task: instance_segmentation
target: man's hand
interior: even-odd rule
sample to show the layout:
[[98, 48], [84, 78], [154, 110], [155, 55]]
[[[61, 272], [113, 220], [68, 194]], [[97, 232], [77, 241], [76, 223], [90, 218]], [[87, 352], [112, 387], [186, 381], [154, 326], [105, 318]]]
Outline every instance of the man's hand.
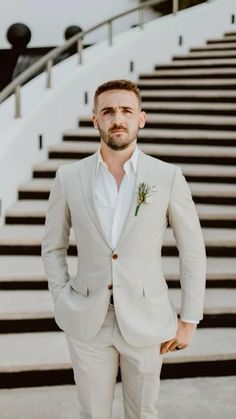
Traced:
[[183, 321], [179, 319], [178, 318], [178, 323], [176, 336], [172, 339], [161, 344], [160, 354], [164, 354], [166, 352], [170, 351], [174, 351], [177, 346], [182, 349], [186, 348], [190, 343], [195, 333], [197, 326], [197, 324], [189, 323]]

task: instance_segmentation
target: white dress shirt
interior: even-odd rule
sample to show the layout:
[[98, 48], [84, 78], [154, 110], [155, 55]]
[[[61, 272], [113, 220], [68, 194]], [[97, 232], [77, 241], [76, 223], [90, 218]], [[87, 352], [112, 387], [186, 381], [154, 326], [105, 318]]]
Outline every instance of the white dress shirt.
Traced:
[[[107, 238], [110, 242], [112, 248], [115, 249], [117, 242], [130, 207], [134, 191], [137, 168], [137, 164], [139, 152], [139, 148], [136, 144], [134, 151], [129, 159], [124, 164], [123, 168], [125, 173], [120, 184], [119, 191], [115, 178], [109, 170], [107, 164], [103, 159], [100, 152], [101, 146], [98, 150], [98, 157], [96, 169], [96, 174], [95, 197], [99, 218], [105, 232]], [[199, 321], [183, 319], [183, 321], [197, 324]]]

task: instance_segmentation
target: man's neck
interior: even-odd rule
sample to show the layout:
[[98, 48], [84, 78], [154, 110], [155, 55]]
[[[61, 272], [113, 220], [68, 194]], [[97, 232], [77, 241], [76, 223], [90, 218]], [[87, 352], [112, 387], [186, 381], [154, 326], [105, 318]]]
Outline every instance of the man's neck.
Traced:
[[136, 145], [136, 141], [134, 141], [129, 147], [123, 150], [113, 150], [108, 147], [104, 142], [101, 142], [100, 152], [103, 159], [106, 163], [108, 167], [111, 172], [123, 172], [123, 166], [126, 161], [130, 158], [135, 149]]

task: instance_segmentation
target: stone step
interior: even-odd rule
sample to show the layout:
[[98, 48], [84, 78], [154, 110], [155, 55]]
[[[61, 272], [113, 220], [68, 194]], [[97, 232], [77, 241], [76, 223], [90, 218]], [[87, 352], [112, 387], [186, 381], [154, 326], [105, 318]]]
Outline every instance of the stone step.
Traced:
[[[18, 290], [8, 291], [0, 291], [0, 322], [4, 320], [22, 320], [37, 319], [54, 318], [54, 307], [52, 299], [50, 294], [48, 290]], [[226, 290], [231, 292], [233, 290]], [[1, 331], [2, 334], [2, 328]]]
[[[5, 225], [0, 232], [0, 255], [40, 255], [41, 251], [41, 243], [45, 226], [32, 225]], [[207, 256], [230, 257], [236, 257], [236, 229], [202, 228], [206, 248]], [[162, 254], [166, 256], [175, 256], [179, 254], [176, 246], [176, 242], [171, 228], [167, 228], [165, 232], [162, 251], [163, 250]], [[69, 241], [70, 245], [68, 251], [68, 255], [73, 256], [77, 256], [77, 249], [73, 229], [71, 229], [70, 239]]]
[[214, 51], [210, 50], [204, 51], [206, 50], [196, 51], [197, 52], [192, 51], [191, 50], [189, 54], [182, 54], [174, 55], [172, 59], [175, 61], [184, 60], [184, 61], [189, 60], [195, 60], [216, 59], [225, 59], [223, 58], [230, 59], [235, 59], [236, 57], [236, 49], [231, 49], [233, 50]]
[[[45, 216], [48, 206], [48, 200], [21, 200], [23, 201], [18, 201], [9, 208], [6, 212], [7, 217], [13, 216], [30, 217], [41, 217]], [[200, 218], [209, 219], [207, 218], [213, 219], [217, 218], [230, 219], [236, 219], [236, 206], [214, 206], [201, 204], [197, 204], [196, 207], [198, 214]]]
[[234, 31], [228, 31], [224, 33], [224, 36], [229, 38], [234, 37], [236, 37], [236, 32]]
[[[236, 186], [233, 184], [226, 184], [228, 183], [223, 184], [219, 183], [220, 184], [207, 184], [199, 182], [190, 182], [189, 185], [193, 196], [199, 196], [222, 197], [226, 197], [224, 198], [230, 197], [235, 198], [236, 194]], [[28, 193], [32, 192], [33, 193], [43, 193], [48, 195], [53, 181], [53, 179], [37, 179], [37, 178], [19, 186], [19, 191], [23, 193], [23, 192]], [[186, 152], [187, 154], [187, 149]]]
[[148, 74], [144, 73], [139, 75], [139, 80], [146, 79], [157, 79], [161, 78], [162, 79], [170, 78], [177, 79], [175, 78], [192, 79], [204, 79], [216, 77], [226, 79], [231, 78], [235, 78], [236, 74], [236, 69], [228, 68], [208, 68], [196, 69], [192, 68], [186, 69], [174, 69], [170, 68], [166, 70], [159, 69]]
[[[29, 290], [38, 289], [48, 289], [45, 274], [43, 267], [42, 261], [40, 256], [25, 256], [16, 255], [6, 256], [0, 255], [0, 290], [21, 290], [25, 289]], [[236, 288], [236, 258], [223, 258], [207, 257], [207, 273], [206, 277], [207, 281], [207, 287], [212, 288], [216, 287], [219, 288]], [[170, 288], [179, 288], [179, 261], [177, 257], [168, 257], [162, 256], [162, 266], [163, 272]], [[69, 256], [67, 258], [68, 267], [70, 276], [74, 276], [76, 274], [77, 262], [77, 257]]]
[[222, 51], [231, 50], [233, 53], [236, 49], [236, 42], [233, 42], [229, 43], [219, 43], [209, 44], [207, 45], [190, 48], [190, 52], [192, 53], [193, 52], [212, 51]]
[[[200, 176], [204, 177], [205, 175], [210, 177], [211, 176], [214, 178], [219, 175], [224, 178], [230, 178], [228, 177], [236, 178], [236, 167], [232, 166], [212, 165], [196, 165], [180, 163], [177, 165], [180, 166], [185, 176], [185, 177], [196, 176]], [[59, 166], [65, 164], [70, 163], [74, 160], [53, 159], [49, 159], [37, 164], [33, 166], [33, 172], [38, 173], [42, 172], [46, 173], [48, 172], [53, 173], [53, 178], [55, 175], [55, 173]]]
[[[27, 225], [43, 225], [45, 222], [45, 218], [48, 206], [48, 200], [20, 200], [14, 204], [6, 211], [5, 220], [6, 225], [17, 225], [22, 224]], [[211, 205], [197, 204], [196, 207], [200, 220], [201, 226], [204, 227], [232, 228], [236, 228], [236, 206], [226, 205], [219, 205], [215, 206]]]
[[[220, 116], [198, 115], [185, 115], [161, 114], [149, 113], [147, 115], [146, 128], [157, 129], [170, 129], [205, 130], [218, 130], [228, 132], [236, 131], [236, 118], [231, 116]], [[90, 116], [81, 116], [79, 120], [79, 127], [93, 127], [93, 123]]]
[[194, 90], [205, 89], [217, 91], [218, 90], [230, 90], [234, 91], [236, 88], [236, 79], [232, 78], [226, 79], [211, 78], [203, 79], [173, 79], [169, 78], [167, 81], [162, 79], [158, 80], [142, 80], [137, 83], [138, 87], [141, 91], [148, 90], [176, 90], [180, 89], [184, 91], [189, 89]]
[[[161, 418], [171, 419], [176, 417], [176, 411], [180, 419], [200, 419], [207, 419], [211, 418], [218, 419], [233, 419], [235, 412], [235, 376], [222, 376], [220, 377], [201, 377], [174, 379], [162, 379], [160, 389], [158, 404], [158, 409]], [[0, 392], [0, 402], [2, 419], [14, 419], [18, 418], [35, 419], [79, 419], [79, 407], [75, 385], [57, 385], [53, 386], [45, 386], [30, 388], [20, 388], [2, 389]], [[115, 386], [114, 398], [113, 402], [111, 419], [125, 419], [123, 402], [122, 383], [118, 382]], [[225, 401], [225, 396], [227, 393], [227, 407]]]
[[188, 102], [188, 105], [184, 102], [168, 102], [162, 101], [164, 102], [157, 103], [149, 102], [145, 102], [142, 107], [143, 110], [146, 110], [147, 107], [151, 109], [150, 113], [160, 112], [166, 109], [165, 113], [167, 114], [171, 111], [177, 112], [181, 110], [186, 113], [189, 109], [197, 112], [202, 111], [221, 111], [225, 113], [226, 117], [231, 110], [235, 116], [236, 110], [236, 104], [230, 103], [204, 103]]
[[45, 219], [46, 213], [48, 206], [48, 200], [21, 200], [10, 206], [6, 212], [5, 220], [5, 224], [45, 224]]
[[[63, 332], [37, 332], [39, 333], [4, 334], [0, 335], [0, 387], [4, 388], [25, 387], [42, 385], [69, 384], [74, 383], [70, 357], [65, 335]], [[195, 335], [190, 346], [180, 351], [169, 352], [163, 355], [162, 378], [168, 378], [193, 377], [215, 375], [219, 376], [224, 375], [236, 375], [236, 328], [197, 328]]]
[[[172, 145], [152, 144], [147, 144], [139, 143], [139, 146], [142, 151], [150, 155], [159, 156], [168, 154], [169, 155], [185, 155], [203, 157], [201, 156], [214, 157], [220, 156], [223, 158], [236, 158], [236, 147], [221, 147], [215, 146], [210, 147], [206, 146], [202, 148], [190, 145], [181, 147]], [[94, 142], [86, 141], [77, 143], [72, 141], [67, 141], [53, 145], [48, 148], [49, 154], [57, 152], [72, 153], [80, 153], [86, 155], [90, 155], [98, 150], [98, 143]], [[80, 127], [79, 129], [71, 130], [66, 132], [65, 135], [68, 136], [68, 134], [72, 136], [83, 133]], [[97, 133], [92, 128], [91, 131]], [[87, 130], [87, 129], [83, 131], [84, 134]], [[235, 137], [235, 132], [233, 137], [232, 135], [231, 138]], [[90, 133], [89, 129], [87, 133]], [[153, 134], [156, 132], [153, 130]]]
[[65, 160], [67, 159], [51, 159], [53, 160], [48, 159], [50, 160], [45, 160], [39, 163], [33, 165], [32, 169], [34, 172], [37, 171], [53, 171], [55, 172], [58, 168], [59, 166], [64, 164], [71, 163], [72, 161], [71, 159]]
[[[191, 146], [187, 145], [182, 147], [168, 144], [149, 144], [139, 143], [140, 148], [146, 153], [154, 157], [157, 157], [165, 161], [172, 163], [178, 162], [183, 163], [214, 164], [229, 165], [236, 165], [236, 147], [206, 146], [200, 148], [196, 146]], [[49, 147], [48, 156], [51, 159], [55, 158], [78, 159], [86, 157], [97, 150], [98, 146], [97, 142], [85, 141], [78, 141], [78, 136], [86, 133], [93, 136], [98, 135], [94, 129], [90, 128], [85, 128], [82, 132], [82, 127], [77, 130], [66, 131], [64, 138], [68, 139], [68, 132], [71, 137], [75, 136], [74, 141], [65, 141], [54, 146]], [[27, 195], [20, 193], [19, 198], [32, 198]], [[148, 134], [155, 134], [155, 130], [154, 130]], [[170, 134], [169, 130], [166, 134]]]
[[[35, 256], [31, 255], [25, 256], [23, 255], [5, 256], [0, 255], [0, 289], [14, 290], [33, 290], [48, 289], [48, 285], [43, 266], [41, 256]], [[67, 258], [69, 273], [72, 277], [76, 274], [77, 262], [77, 258], [69, 256]], [[233, 272], [234, 268], [235, 267], [231, 266]], [[226, 264], [228, 265], [228, 261]]]
[[[213, 130], [211, 126], [210, 130], [205, 128], [204, 130], [200, 129], [176, 129], [170, 128], [166, 129], [160, 128], [147, 128], [139, 131], [139, 141], [138, 141], [140, 148], [154, 144], [165, 144], [172, 145], [170, 144], [185, 145], [204, 145], [204, 149], [206, 145], [217, 145], [227, 147], [234, 146], [236, 143], [236, 136], [234, 131], [229, 131]], [[99, 134], [94, 128], [88, 127], [80, 127], [78, 128], [64, 131], [63, 140], [65, 142], [70, 142], [74, 141], [83, 143], [86, 138], [86, 144], [90, 143], [94, 141], [99, 142]], [[152, 105], [158, 105], [154, 101]], [[79, 158], [78, 154], [75, 159]], [[70, 159], [74, 157], [70, 155]], [[191, 161], [192, 165], [195, 162]], [[149, 142], [149, 145], [145, 144]], [[152, 100], [151, 96], [149, 99]]]
[[229, 43], [227, 44], [235, 43], [236, 41], [236, 35], [234, 34], [232, 35], [228, 35], [223, 38], [219, 38], [211, 39], [207, 40], [207, 44], [214, 44], [218, 43], [222, 44], [226, 44]]
[[[197, 204], [206, 204], [229, 205], [235, 205], [236, 203], [234, 175], [231, 179], [231, 182], [224, 181], [223, 176], [221, 178], [221, 183], [208, 182], [204, 184], [201, 178], [197, 180], [198, 176], [195, 169], [195, 181], [191, 182], [188, 182], [191, 190], [194, 201]], [[20, 184], [18, 190], [19, 200], [45, 200], [48, 198], [53, 179], [51, 178], [33, 178], [32, 180], [21, 185]], [[223, 155], [217, 159], [225, 160]], [[202, 159], [200, 156], [196, 156], [197, 160]], [[174, 159], [179, 161], [180, 157], [178, 156]], [[185, 154], [184, 158], [188, 150], [184, 150]], [[209, 155], [208, 160], [208, 164], [211, 157]], [[206, 159], [209, 154], [206, 153]], [[197, 149], [194, 150], [197, 154]], [[218, 150], [221, 147], [217, 147]]]
[[236, 68], [236, 59], [234, 58], [207, 58], [203, 59], [200, 59], [196, 60], [192, 59], [178, 60], [177, 59], [168, 64], [159, 64], [155, 66], [155, 70], [184, 69], [190, 69], [196, 68], [194, 69], [213, 68]]
[[191, 90], [191, 89], [185, 91], [181, 89], [172, 91], [170, 90], [158, 90], [154, 91], [150, 90], [146, 90], [143, 92], [141, 92], [142, 100], [147, 97], [157, 97], [164, 98], [165, 102], [169, 98], [175, 97], [181, 99], [182, 102], [185, 98], [189, 98], [191, 102], [198, 99], [204, 102], [204, 99], [208, 99], [207, 102], [214, 98], [216, 103], [220, 103], [220, 100], [224, 100], [227, 104], [231, 101], [235, 104], [236, 95], [236, 91], [222, 90], [209, 90], [204, 88], [204, 89]]
[[[222, 125], [229, 125], [236, 126], [236, 122], [235, 117], [227, 116], [210, 116], [206, 115], [202, 116], [196, 115], [169, 115], [168, 113], [159, 115], [151, 113], [147, 115], [147, 123], [155, 123], [159, 124], [165, 122], [169, 124], [174, 123], [178, 123], [176, 122], [183, 123], [185, 120], [187, 124], [194, 123], [209, 124], [213, 125], [217, 124]], [[79, 122], [83, 121], [93, 127], [92, 121], [90, 116], [80, 116]]]
[[[221, 288], [231, 284], [232, 288], [234, 287], [234, 282], [236, 278], [236, 259], [224, 257], [226, 258], [207, 257], [207, 276], [206, 274], [207, 282], [207, 287], [212, 288], [216, 287]], [[177, 288], [176, 285], [177, 285], [175, 281], [179, 281], [179, 262], [177, 257], [162, 257], [162, 266], [163, 272], [170, 288]]]
[[[5, 333], [41, 332], [59, 330], [54, 318], [54, 305], [49, 291], [45, 290], [16, 290], [12, 291], [8, 290], [4, 290], [0, 292], [0, 329], [2, 334]], [[204, 307], [204, 318], [200, 323], [199, 327], [236, 327], [236, 289], [224, 289], [207, 289], [206, 292]], [[178, 289], [169, 289], [169, 295], [178, 314], [180, 316], [181, 300], [181, 291]]]
[[197, 102], [193, 103], [189, 102], [188, 103], [182, 102], [164, 102], [144, 102], [142, 108], [145, 112], [151, 114], [155, 113], [159, 114], [180, 115], [194, 115], [229, 116], [236, 116], [236, 104], [232, 103], [203, 103]]
[[166, 102], [170, 102], [199, 103], [209, 103], [207, 104], [215, 103], [222, 104], [220, 103], [234, 104], [236, 101], [236, 96], [234, 91], [224, 90], [194, 89], [196, 90], [171, 90], [165, 89], [167, 90], [155, 90], [157, 91], [149, 90], [145, 90], [141, 92], [142, 102], [144, 106], [146, 102]]

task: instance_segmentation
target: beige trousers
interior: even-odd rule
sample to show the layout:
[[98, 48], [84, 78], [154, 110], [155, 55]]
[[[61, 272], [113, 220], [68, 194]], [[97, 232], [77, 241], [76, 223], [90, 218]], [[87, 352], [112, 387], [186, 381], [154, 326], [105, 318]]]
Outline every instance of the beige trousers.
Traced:
[[112, 415], [112, 404], [114, 396], [115, 386], [119, 363], [121, 372], [123, 398], [124, 404], [125, 419], [158, 419], [158, 404], [160, 381], [160, 373], [163, 359], [163, 355], [160, 354], [160, 343], [154, 346], [132, 347], [122, 337], [116, 318], [114, 306], [110, 304], [103, 324], [97, 335], [89, 342], [84, 343], [66, 334], [69, 349], [70, 353], [80, 408], [80, 414], [77, 419], [111, 419]]

